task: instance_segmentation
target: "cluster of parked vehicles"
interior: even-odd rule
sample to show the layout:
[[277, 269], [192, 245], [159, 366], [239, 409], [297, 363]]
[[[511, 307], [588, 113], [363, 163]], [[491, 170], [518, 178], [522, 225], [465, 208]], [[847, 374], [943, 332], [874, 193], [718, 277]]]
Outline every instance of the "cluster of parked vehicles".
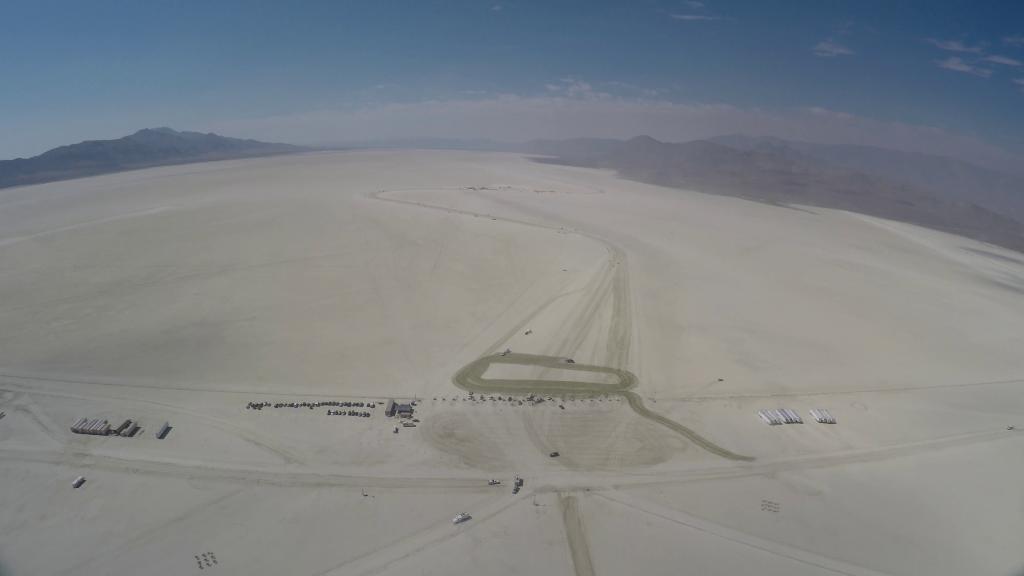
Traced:
[[346, 411], [340, 410], [328, 410], [326, 415], [333, 416], [350, 416], [368, 418], [371, 416], [371, 413], [367, 411], [363, 411], [351, 410]]
[[261, 410], [266, 407], [279, 408], [305, 408], [314, 409], [320, 407], [370, 408], [375, 408], [376, 402], [347, 401], [285, 402], [272, 403], [265, 401], [260, 402], [249, 402], [245, 408], [249, 410]]
[[212, 552], [206, 552], [201, 555], [194, 555], [197, 562], [199, 570], [202, 570], [208, 567], [218, 564], [215, 554]]

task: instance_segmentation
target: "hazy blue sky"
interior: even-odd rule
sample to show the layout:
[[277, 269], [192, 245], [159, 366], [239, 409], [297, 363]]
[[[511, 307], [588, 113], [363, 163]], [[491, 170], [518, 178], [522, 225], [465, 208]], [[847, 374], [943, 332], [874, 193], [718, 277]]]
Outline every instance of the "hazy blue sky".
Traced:
[[335, 142], [373, 138], [437, 136], [513, 139], [583, 135], [629, 136], [644, 132], [669, 140], [740, 131], [822, 140], [863, 142], [952, 154], [1004, 164], [1020, 160], [1024, 147], [1024, 2], [766, 1], [691, 1], [575, 2], [507, 0], [460, 2], [91, 1], [0, 0], [0, 157], [35, 154], [53, 146], [81, 139], [115, 137], [144, 126], [162, 125], [300, 142]]

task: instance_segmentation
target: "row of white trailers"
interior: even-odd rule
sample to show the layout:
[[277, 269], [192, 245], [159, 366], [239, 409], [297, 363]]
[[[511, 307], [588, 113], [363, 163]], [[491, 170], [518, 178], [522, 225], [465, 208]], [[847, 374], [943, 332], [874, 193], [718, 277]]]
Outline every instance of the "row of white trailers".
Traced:
[[[797, 411], [786, 408], [781, 408], [777, 409], [764, 409], [757, 411], [760, 417], [767, 425], [798, 424], [802, 424], [803, 420]], [[809, 412], [816, 422], [826, 424], [835, 424], [836, 420], [827, 409], [811, 409]]]
[[106, 419], [96, 419], [80, 418], [71, 427], [71, 432], [79, 434], [102, 435], [116, 435], [124, 437], [132, 437], [139, 431], [140, 425], [129, 418], [116, 427], [112, 427]]

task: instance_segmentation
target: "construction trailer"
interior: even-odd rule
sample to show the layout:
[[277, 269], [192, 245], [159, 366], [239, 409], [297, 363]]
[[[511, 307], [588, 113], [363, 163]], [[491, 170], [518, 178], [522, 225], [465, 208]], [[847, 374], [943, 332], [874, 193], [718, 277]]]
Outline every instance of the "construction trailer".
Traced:
[[169, 423], [170, 422], [165, 422], [156, 433], [156, 438], [160, 439], [164, 439], [168, 434], [172, 428]]
[[85, 482], [86, 481], [84, 477], [85, 476], [79, 476], [73, 480], [72, 485], [73, 488], [76, 489], [80, 488]]

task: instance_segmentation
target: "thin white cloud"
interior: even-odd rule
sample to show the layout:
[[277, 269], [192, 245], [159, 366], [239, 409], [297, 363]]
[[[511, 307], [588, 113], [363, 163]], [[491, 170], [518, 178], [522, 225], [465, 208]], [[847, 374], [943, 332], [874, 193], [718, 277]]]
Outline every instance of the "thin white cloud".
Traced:
[[593, 98], [549, 94], [540, 96], [507, 95], [404, 103], [381, 104], [304, 112], [271, 117], [243, 119], [212, 124], [202, 129], [244, 137], [300, 143], [341, 143], [349, 141], [438, 137], [468, 139], [484, 138], [511, 142], [542, 138], [598, 137], [625, 138], [646, 134], [665, 141], [685, 141], [732, 133], [742, 133], [832, 144], [861, 144], [958, 157], [993, 167], [1019, 172], [1024, 159], [973, 137], [947, 132], [939, 128], [876, 120], [821, 108], [808, 108], [774, 111], [721, 104], [697, 104], [638, 98], [601, 97]]
[[1000, 55], [990, 55], [983, 58], [984, 61], [997, 64], [1014, 67], [1018, 67], [1022, 65], [1021, 61], [1006, 56]]
[[1016, 78], [1012, 80], [1013, 85], [1014, 84], [1018, 87], [1022, 94], [1024, 94], [1024, 78]]
[[671, 18], [682, 21], [707, 21], [720, 20], [721, 18], [717, 16], [706, 15], [698, 14], [670, 14]]
[[826, 39], [815, 45], [812, 49], [813, 54], [820, 57], [832, 57], [853, 55], [854, 53], [851, 49], [831, 39]]
[[1005, 45], [1012, 46], [1018, 46], [1016, 47], [1024, 46], [1024, 35], [1015, 35], [1004, 37], [1002, 40]]
[[991, 76], [992, 72], [991, 70], [979, 67], [969, 63], [958, 57], [950, 57], [944, 60], [935, 61], [936, 65], [941, 68], [957, 72], [974, 75], [980, 77], [987, 78]]
[[565, 97], [571, 99], [592, 99], [607, 98], [611, 96], [607, 93], [595, 90], [591, 84], [577, 78], [571, 76], [562, 78], [556, 83], [544, 85], [547, 91], [553, 95]]
[[968, 45], [960, 41], [952, 40], [947, 40], [927, 39], [927, 42], [943, 50], [954, 52], [978, 54], [982, 53], [983, 49], [981, 46], [974, 46]]

